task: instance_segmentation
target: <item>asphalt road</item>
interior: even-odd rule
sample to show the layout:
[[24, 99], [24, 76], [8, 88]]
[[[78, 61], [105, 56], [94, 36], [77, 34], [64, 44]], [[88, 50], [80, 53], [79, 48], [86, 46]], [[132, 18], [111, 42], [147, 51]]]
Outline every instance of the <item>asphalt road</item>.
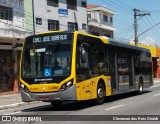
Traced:
[[[0, 115], [9, 116], [7, 115], [12, 115], [12, 116], [16, 115], [21, 116], [21, 115], [28, 116], [42, 116], [42, 118], [38, 118], [43, 120], [48, 118], [48, 120], [53, 120], [53, 122], [49, 121], [46, 123], [74, 123], [86, 123], [88, 124], [93, 123], [97, 124], [98, 123], [112, 123], [116, 124], [118, 123], [123, 124], [130, 123], [137, 124], [135, 123], [154, 124], [158, 124], [160, 123], [160, 82], [158, 83], [157, 83], [152, 87], [146, 90], [145, 91], [143, 95], [137, 95], [136, 93], [132, 93], [107, 97], [104, 104], [102, 105], [98, 105], [92, 104], [94, 103], [90, 101], [82, 102], [74, 102], [66, 103], [61, 107], [55, 107], [51, 105], [48, 103], [40, 102], [42, 103], [31, 104], [13, 108], [11, 109], [2, 110], [0, 111]], [[119, 121], [119, 119], [131, 119], [127, 121]], [[133, 117], [139, 121], [131, 121], [132, 116]], [[32, 122], [35, 123], [45, 123], [43, 122]], [[159, 119], [159, 121], [156, 121], [156, 119]], [[100, 121], [100, 120], [104, 120], [105, 121]], [[112, 120], [114, 121], [110, 121], [110, 119]], [[31, 122], [27, 122], [25, 123], [29, 123]], [[94, 116], [89, 116], [92, 115]], [[109, 116], [112, 115], [114, 116]]]

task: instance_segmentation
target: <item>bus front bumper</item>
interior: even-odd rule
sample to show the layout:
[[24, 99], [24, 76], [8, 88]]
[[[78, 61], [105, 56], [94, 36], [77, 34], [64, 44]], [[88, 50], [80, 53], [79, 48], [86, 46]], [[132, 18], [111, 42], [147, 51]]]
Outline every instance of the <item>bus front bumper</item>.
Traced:
[[21, 97], [23, 102], [39, 101], [44, 101], [48, 102], [53, 101], [57, 101], [72, 100], [77, 100], [76, 91], [76, 87], [74, 84], [73, 86], [64, 91], [61, 91], [49, 93], [44, 93], [46, 92], [42, 93], [36, 93], [26, 92], [21, 89]]

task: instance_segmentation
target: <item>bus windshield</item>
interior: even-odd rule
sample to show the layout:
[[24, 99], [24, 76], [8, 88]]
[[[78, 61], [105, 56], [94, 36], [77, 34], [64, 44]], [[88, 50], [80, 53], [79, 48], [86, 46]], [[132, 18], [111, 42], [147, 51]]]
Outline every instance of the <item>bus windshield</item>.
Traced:
[[38, 44], [28, 47], [29, 46], [24, 47], [24, 50], [22, 62], [22, 77], [25, 78], [32, 78], [36, 77], [38, 78], [43, 77], [61, 76], [65, 76], [70, 75], [71, 57], [71, 44], [67, 44], [53, 43], [55, 44], [43, 45], [36, 45]]

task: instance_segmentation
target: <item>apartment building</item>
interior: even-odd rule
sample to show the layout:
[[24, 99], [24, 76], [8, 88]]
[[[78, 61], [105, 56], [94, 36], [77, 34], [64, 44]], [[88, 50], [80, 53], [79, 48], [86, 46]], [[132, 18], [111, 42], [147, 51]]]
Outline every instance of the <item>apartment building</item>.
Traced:
[[18, 80], [18, 75], [17, 77], [19, 66], [19, 62], [22, 45], [25, 37], [31, 34], [33, 30], [26, 30], [25, 20], [24, 5], [24, 1], [22, 0], [0, 0], [0, 94], [6, 92], [16, 92], [18, 88], [18, 84], [17, 86]]
[[50, 30], [54, 31], [55, 30], [59, 30], [72, 31], [77, 30], [83, 32], [87, 32], [87, 0], [34, 0], [34, 6], [35, 24], [35, 32], [44, 32]]
[[115, 12], [108, 9], [106, 7], [100, 6], [89, 4], [87, 5], [87, 9], [88, 25], [88, 31], [91, 35], [92, 34], [100, 36], [105, 36], [113, 38], [114, 36], [114, 32], [116, 29], [115, 27], [114, 29], [113, 22], [113, 17], [115, 14]]

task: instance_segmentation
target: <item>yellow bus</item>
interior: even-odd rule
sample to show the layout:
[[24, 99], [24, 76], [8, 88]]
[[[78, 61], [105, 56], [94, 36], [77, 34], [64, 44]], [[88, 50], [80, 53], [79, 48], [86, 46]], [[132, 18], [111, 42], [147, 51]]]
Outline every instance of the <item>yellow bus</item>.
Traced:
[[52, 105], [61, 105], [65, 101], [71, 100], [78, 101], [95, 99], [95, 103], [100, 104], [104, 103], [105, 96], [109, 96], [119, 94], [136, 91], [141, 94], [144, 88], [148, 88], [153, 85], [152, 74], [152, 63], [150, 51], [146, 49], [121, 43], [113, 40], [106, 37], [101, 37], [83, 33], [76, 31], [72, 32], [60, 31], [55, 32], [49, 32], [33, 35], [26, 38], [24, 43], [21, 57], [20, 72], [20, 81], [22, 101], [26, 102], [35, 101], [40, 101], [51, 102]]

